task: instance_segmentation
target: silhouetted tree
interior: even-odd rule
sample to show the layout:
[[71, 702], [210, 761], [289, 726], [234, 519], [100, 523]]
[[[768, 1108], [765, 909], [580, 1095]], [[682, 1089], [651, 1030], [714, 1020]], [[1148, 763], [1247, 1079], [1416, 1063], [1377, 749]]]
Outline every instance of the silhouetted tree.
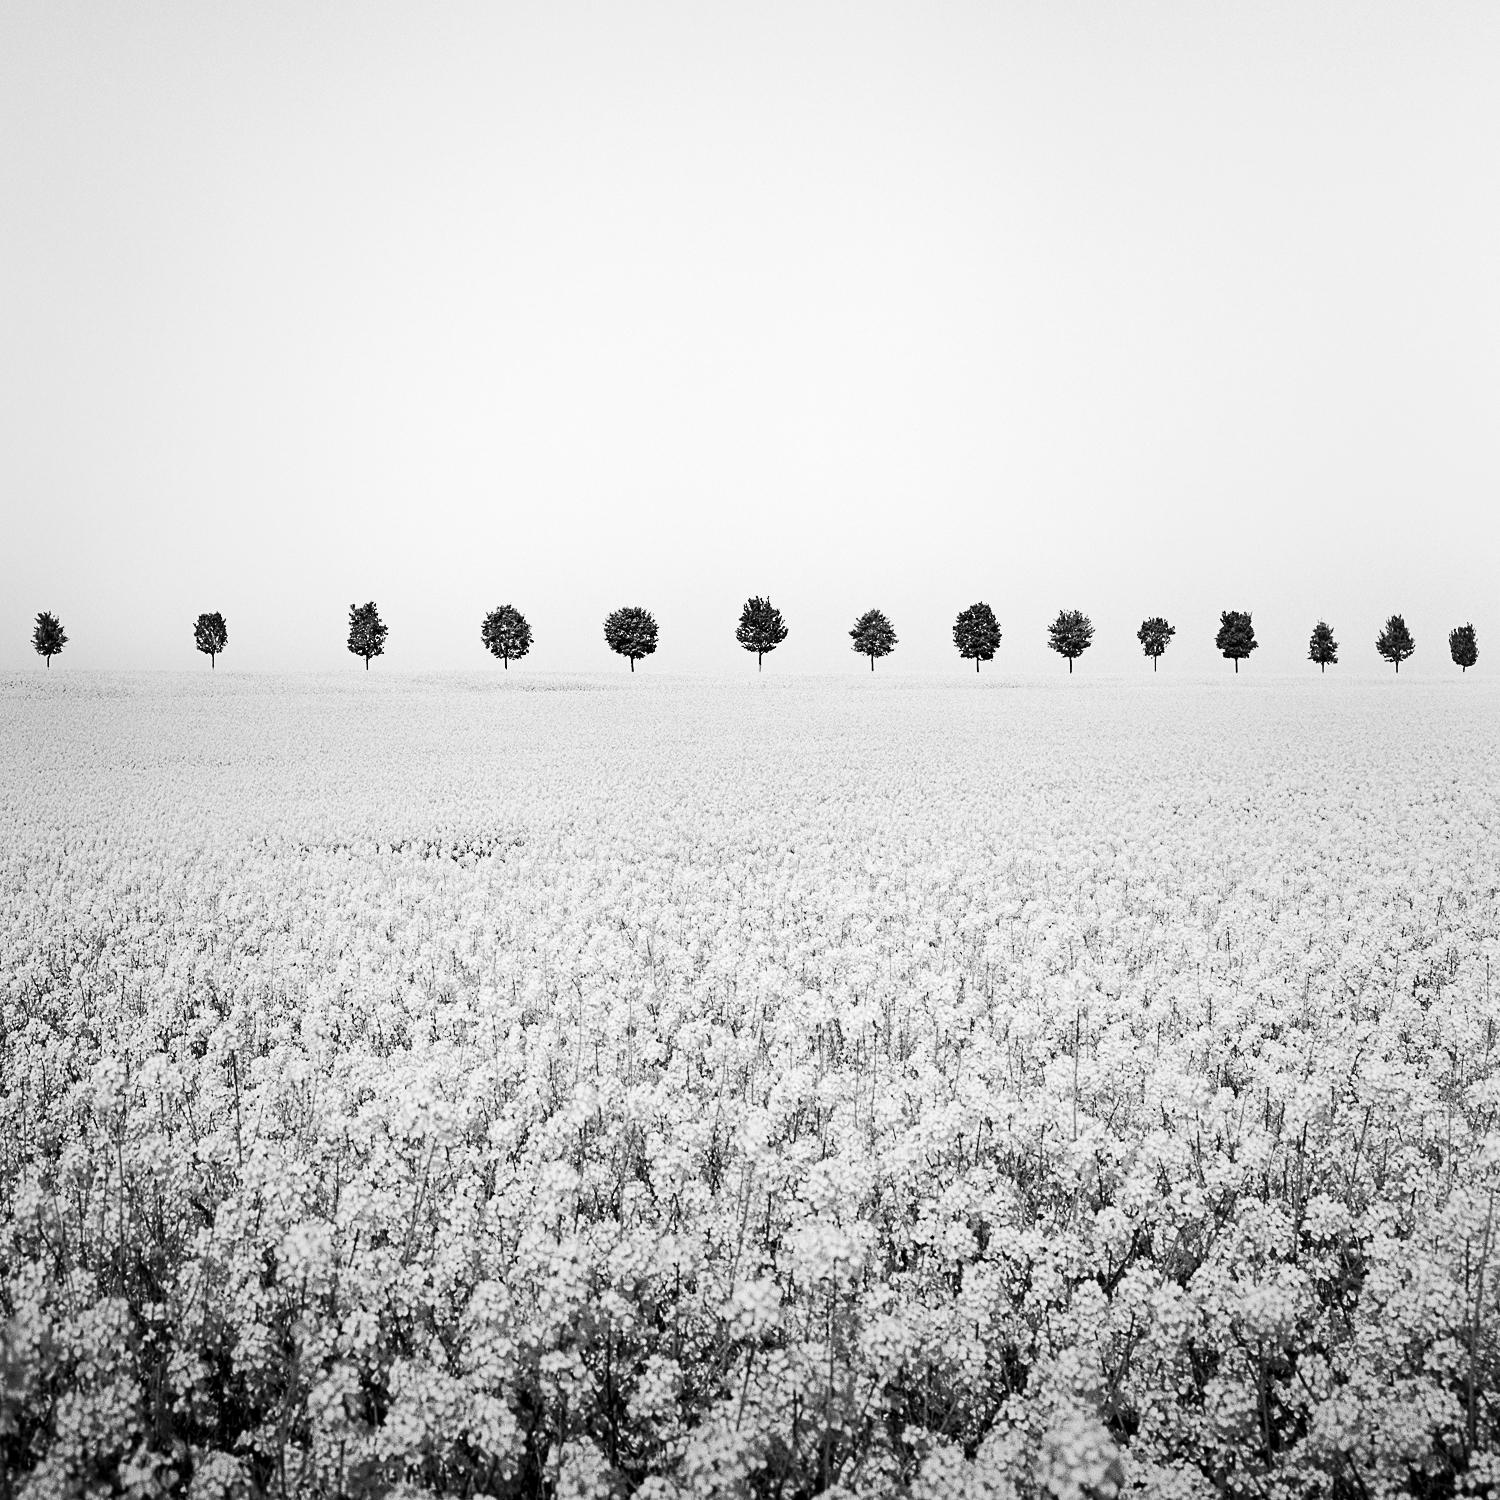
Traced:
[[388, 627], [381, 621], [375, 601], [370, 601], [363, 605], [350, 604], [348, 650], [353, 654], [363, 657], [367, 671], [371, 658], [383, 654]]
[[1320, 665], [1320, 671], [1325, 673], [1327, 664], [1336, 664], [1338, 659], [1338, 647], [1330, 625], [1321, 619], [1316, 624], [1310, 637], [1308, 659]]
[[853, 649], [856, 653], [868, 656], [872, 672], [876, 659], [890, 654], [899, 640], [891, 623], [879, 609], [871, 609], [860, 616], [849, 633], [853, 641]]
[[1394, 614], [1388, 618], [1375, 643], [1378, 652], [1386, 660], [1393, 663], [1398, 675], [1400, 663], [1414, 654], [1415, 642], [1401, 614]]
[[658, 642], [658, 625], [651, 613], [641, 607], [623, 607], [610, 612], [604, 623], [604, 636], [611, 650], [628, 658], [632, 674], [635, 662], [655, 652]]
[[962, 659], [974, 659], [977, 674], [981, 661], [989, 662], [995, 655], [1002, 638], [1001, 629], [992, 609], [987, 603], [978, 602], [959, 612], [952, 630], [954, 643]]
[[787, 638], [788, 631], [780, 611], [774, 607], [768, 598], [753, 596], [745, 601], [736, 631], [736, 640], [745, 650], [756, 652], [758, 669], [760, 671], [763, 654], [772, 651]]
[[194, 624], [194, 637], [196, 648], [202, 653], [211, 655], [211, 668], [216, 667], [216, 656], [224, 651], [227, 644], [227, 626], [221, 612], [200, 613]]
[[1465, 671], [1477, 663], [1477, 641], [1475, 629], [1471, 622], [1450, 631], [1449, 638], [1450, 651], [1453, 661]]
[[1221, 624], [1217, 633], [1215, 643], [1223, 656], [1234, 661], [1235, 671], [1237, 675], [1239, 661], [1248, 657], [1258, 646], [1254, 633], [1251, 613], [1232, 610], [1221, 612]]
[[1049, 647], [1067, 659], [1070, 675], [1073, 669], [1073, 663], [1092, 643], [1094, 628], [1089, 618], [1079, 610], [1062, 610], [1048, 628]]
[[32, 639], [34, 650], [46, 659], [46, 664], [49, 671], [51, 658], [61, 652], [68, 639], [58, 618], [48, 612], [44, 611], [37, 614]]
[[484, 617], [481, 628], [481, 641], [492, 655], [502, 660], [507, 671], [510, 659], [522, 659], [528, 652], [532, 643], [532, 631], [524, 616], [513, 605], [505, 604], [495, 608]]
[[1153, 660], [1153, 671], [1156, 671], [1158, 661], [1175, 633], [1175, 627], [1171, 625], [1161, 616], [1145, 618], [1137, 633], [1144, 654]]

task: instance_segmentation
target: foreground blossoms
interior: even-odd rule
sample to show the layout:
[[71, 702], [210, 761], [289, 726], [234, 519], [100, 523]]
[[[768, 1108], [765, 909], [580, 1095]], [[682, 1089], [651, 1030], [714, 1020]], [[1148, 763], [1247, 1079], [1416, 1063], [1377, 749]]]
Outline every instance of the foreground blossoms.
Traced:
[[1500, 766], [1500, 696], [1483, 684], [974, 684], [372, 679], [9, 678], [0, 691], [0, 1495], [1107, 1496], [1453, 1496], [1500, 1486]]

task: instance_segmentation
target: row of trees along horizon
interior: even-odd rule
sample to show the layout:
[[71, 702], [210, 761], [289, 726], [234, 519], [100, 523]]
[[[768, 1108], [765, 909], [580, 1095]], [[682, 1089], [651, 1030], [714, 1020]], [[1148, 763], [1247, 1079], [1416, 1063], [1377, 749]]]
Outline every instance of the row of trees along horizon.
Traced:
[[[604, 620], [604, 638], [610, 649], [628, 660], [633, 674], [636, 662], [656, 653], [659, 627], [651, 611], [634, 605], [613, 610]], [[995, 657], [1003, 635], [992, 606], [980, 601], [958, 612], [951, 634], [960, 658], [974, 661], [975, 670]], [[506, 603], [485, 614], [480, 627], [480, 643], [506, 666], [527, 656], [533, 643], [533, 632], [523, 613]], [[782, 614], [766, 597], [747, 598], [734, 634], [739, 645], [757, 656], [757, 668], [790, 634]], [[389, 631], [374, 601], [350, 605], [347, 650], [364, 660], [366, 671], [372, 659], [383, 655]], [[1048, 647], [1067, 660], [1069, 671], [1094, 640], [1095, 628], [1087, 615], [1077, 610], [1061, 610], [1048, 628]], [[897, 633], [884, 612], [874, 608], [861, 614], [849, 632], [855, 653], [868, 657], [873, 672], [876, 661], [891, 654], [898, 643]], [[1231, 610], [1222, 612], [1214, 646], [1237, 667], [1258, 647], [1250, 612]], [[1376, 651], [1399, 672], [1401, 662], [1415, 654], [1416, 642], [1402, 615], [1389, 615], [1374, 643]], [[222, 612], [200, 613], [193, 625], [195, 649], [209, 656], [212, 668], [228, 646], [228, 628]], [[31, 643], [49, 665], [69, 640], [58, 617], [44, 610], [37, 615]], [[1177, 630], [1164, 617], [1145, 618], [1136, 635], [1154, 671]], [[1309, 639], [1308, 659], [1324, 670], [1339, 661], [1339, 647], [1329, 623], [1319, 619]], [[1451, 629], [1448, 640], [1452, 661], [1466, 671], [1478, 661], [1477, 638], [1472, 622]]]

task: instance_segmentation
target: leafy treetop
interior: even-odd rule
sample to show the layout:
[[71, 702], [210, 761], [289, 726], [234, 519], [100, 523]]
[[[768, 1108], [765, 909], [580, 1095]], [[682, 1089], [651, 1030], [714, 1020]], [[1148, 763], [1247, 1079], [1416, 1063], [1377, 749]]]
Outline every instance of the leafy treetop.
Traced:
[[1243, 611], [1230, 610], [1221, 612], [1221, 623], [1216, 636], [1215, 645], [1226, 658], [1233, 660], [1236, 674], [1240, 660], [1247, 658], [1258, 646], [1254, 633], [1251, 613]]
[[1411, 656], [1415, 649], [1415, 641], [1401, 614], [1393, 614], [1388, 618], [1376, 640], [1377, 651], [1387, 661], [1393, 663], [1398, 675], [1401, 662]]
[[1081, 655], [1092, 643], [1094, 628], [1088, 616], [1077, 610], [1061, 610], [1048, 629], [1048, 646], [1067, 659], [1071, 675], [1074, 660]]
[[42, 611], [37, 614], [32, 639], [34, 650], [46, 659], [46, 664], [49, 670], [51, 658], [61, 652], [68, 639], [58, 618], [48, 611]]
[[211, 667], [216, 667], [216, 656], [224, 651], [227, 644], [227, 625], [221, 612], [200, 613], [194, 624], [195, 647], [202, 653], [211, 655]]
[[1143, 648], [1144, 654], [1153, 660], [1153, 672], [1171, 639], [1175, 634], [1175, 628], [1164, 617], [1157, 616], [1144, 619], [1136, 635]]
[[507, 671], [510, 659], [522, 659], [529, 651], [533, 638], [529, 624], [520, 611], [510, 604], [504, 604], [490, 611], [483, 619], [481, 630], [481, 642], [494, 656], [502, 660]]
[[1323, 620], [1318, 620], [1310, 636], [1308, 658], [1315, 663], [1320, 665], [1320, 671], [1326, 672], [1326, 665], [1336, 664], [1338, 659], [1338, 646], [1333, 634], [1331, 626]]
[[658, 626], [652, 614], [643, 607], [620, 607], [608, 615], [604, 623], [604, 636], [610, 649], [628, 659], [632, 674], [636, 661], [655, 652], [658, 642]]
[[371, 658], [383, 654], [388, 628], [380, 618], [377, 606], [373, 600], [363, 605], [350, 604], [349, 620], [348, 651], [363, 658], [367, 671]]
[[856, 653], [868, 656], [872, 672], [876, 659], [890, 654], [898, 642], [898, 638], [888, 618], [879, 609], [870, 609], [860, 616], [849, 633], [853, 642], [852, 648]]
[[962, 659], [973, 659], [978, 673], [980, 661], [992, 661], [999, 646], [1002, 633], [992, 608], [986, 603], [978, 602], [958, 612], [952, 632], [954, 643]]
[[1475, 628], [1471, 622], [1453, 629], [1449, 635], [1450, 651], [1453, 661], [1465, 671], [1477, 662], [1477, 640]]
[[736, 640], [744, 649], [756, 653], [759, 671], [764, 654], [773, 650], [787, 638], [788, 630], [781, 613], [768, 598], [753, 596], [744, 603], [736, 632]]

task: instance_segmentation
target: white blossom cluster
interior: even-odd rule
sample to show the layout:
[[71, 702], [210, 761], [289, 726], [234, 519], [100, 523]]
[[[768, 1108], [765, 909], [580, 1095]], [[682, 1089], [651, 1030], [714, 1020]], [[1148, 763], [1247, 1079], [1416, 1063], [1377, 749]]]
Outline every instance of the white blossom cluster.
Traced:
[[637, 682], [613, 686], [359, 678], [0, 682], [0, 1464], [11, 1496], [462, 1495], [1158, 1497], [1482, 1494], [1500, 1485], [1500, 761], [1500, 696], [1434, 685], [1256, 684], [1054, 687]]

